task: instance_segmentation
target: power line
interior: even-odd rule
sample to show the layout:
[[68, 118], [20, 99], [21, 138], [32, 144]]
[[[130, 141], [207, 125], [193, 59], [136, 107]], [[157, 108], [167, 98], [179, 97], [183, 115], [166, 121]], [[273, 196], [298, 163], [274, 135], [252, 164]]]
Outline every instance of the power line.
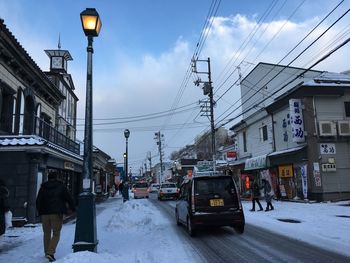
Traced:
[[[224, 119], [234, 112], [240, 107], [246, 103], [265, 87], [268, 84], [278, 76], [285, 69], [304, 53], [317, 41], [331, 28], [343, 18], [349, 11], [349, 9], [333, 23], [319, 36], [301, 52], [290, 62], [286, 65], [272, 78], [263, 85], [252, 95], [239, 106], [229, 113]], [[254, 87], [258, 85], [265, 77], [266, 76], [272, 72], [280, 62], [286, 58], [295, 48], [293, 48], [290, 52], [279, 61], [278, 64], [271, 68], [269, 72], [255, 83]], [[321, 22], [322, 22], [343, 2], [342, 0]], [[309, 33], [300, 41], [305, 41], [306, 37], [310, 35], [310, 33]], [[247, 91], [247, 93], [243, 95], [240, 99], [240, 100], [243, 99], [248, 93]], [[315, 28], [310, 31], [312, 32], [321, 24], [319, 23]], [[238, 99], [234, 105], [239, 101]], [[300, 42], [296, 45], [299, 46]], [[218, 117], [219, 119], [223, 114]]]
[[[209, 18], [216, 14], [220, 5], [221, 1], [222, 0], [213, 0], [209, 9], [209, 11], [205, 20], [205, 22], [201, 31], [201, 34], [198, 41], [194, 52], [192, 58], [199, 56], [204, 44], [212, 26], [213, 21], [212, 20], [210, 24]], [[173, 103], [171, 110], [173, 110], [179, 102], [181, 99], [185, 89], [187, 86], [190, 78], [192, 74], [191, 67], [191, 62], [190, 62], [178, 92]], [[172, 117], [172, 113], [169, 113], [169, 117], [162, 126], [164, 127], [169, 123]]]
[[[125, 120], [126, 121], [109, 122], [95, 123], [93, 124], [94, 126], [105, 125], [121, 124], [134, 122], [138, 122], [152, 119], [163, 118], [167, 116], [169, 114], [165, 113], [167, 114], [160, 114], [156, 116], [145, 117], [137, 119]], [[178, 114], [183, 113], [189, 111], [193, 111], [191, 110], [196, 109], [199, 107], [197, 106], [177, 111], [172, 114]], [[82, 124], [77, 124], [77, 126], [85, 126]]]
[[261, 103], [268, 98], [269, 98], [276, 94], [284, 88], [290, 84], [297, 79], [301, 77], [315, 66], [330, 56], [339, 49], [347, 44], [350, 40], [350, 38], [349, 38], [346, 40], [331, 51], [325, 55], [313, 64], [308, 68], [304, 70], [299, 74], [291, 80], [278, 89], [276, 90], [272, 93], [266, 98], [264, 100], [254, 104], [252, 108], [247, 109], [240, 114], [230, 119], [225, 123], [219, 126], [221, 127], [236, 119], [244, 114], [248, 112], [252, 109], [257, 105]]

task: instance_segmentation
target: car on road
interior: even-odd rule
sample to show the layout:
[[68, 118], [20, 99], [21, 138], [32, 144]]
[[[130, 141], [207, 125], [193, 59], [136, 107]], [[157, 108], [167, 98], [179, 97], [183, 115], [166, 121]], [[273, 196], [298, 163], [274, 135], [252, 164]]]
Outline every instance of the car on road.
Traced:
[[152, 183], [149, 188], [148, 191], [149, 193], [153, 193], [158, 192], [160, 185], [161, 184], [153, 183]]
[[134, 199], [143, 198], [148, 198], [149, 196], [148, 190], [148, 186], [147, 182], [136, 182], [133, 186], [132, 191], [134, 194]]
[[176, 199], [178, 198], [179, 190], [176, 184], [174, 183], [161, 183], [158, 192], [158, 200], [171, 199]]
[[240, 234], [244, 233], [245, 219], [243, 209], [238, 191], [235, 183], [232, 177], [221, 173], [207, 173], [196, 175], [190, 178], [185, 179], [180, 188], [179, 198], [176, 203], [175, 212], [176, 221], [177, 225], [184, 224], [190, 236], [196, 235], [194, 234], [200, 227], [209, 226], [214, 226], [218, 227], [225, 226], [231, 226]]

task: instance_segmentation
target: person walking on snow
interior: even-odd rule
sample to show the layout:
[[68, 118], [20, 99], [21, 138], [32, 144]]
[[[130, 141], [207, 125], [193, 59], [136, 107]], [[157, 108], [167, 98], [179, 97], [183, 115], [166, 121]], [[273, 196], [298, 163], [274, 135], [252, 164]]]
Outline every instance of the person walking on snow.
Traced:
[[67, 213], [67, 204], [71, 213], [75, 211], [75, 205], [73, 200], [68, 190], [63, 183], [57, 180], [57, 172], [51, 172], [48, 176], [48, 181], [42, 184], [37, 197], [36, 202], [36, 207], [41, 217], [43, 233], [43, 238], [45, 257], [51, 262], [56, 260], [54, 256], [58, 244], [63, 223], [63, 215]]
[[258, 212], [263, 210], [263, 208], [259, 200], [260, 194], [260, 188], [258, 183], [255, 179], [252, 186], [252, 191], [251, 195], [252, 201], [252, 209], [249, 211], [255, 211], [255, 201], [258, 204], [259, 208]]
[[4, 181], [0, 179], [0, 236], [4, 234], [6, 230], [6, 226], [5, 215], [10, 209], [9, 202], [8, 203], [9, 194], [9, 190], [8, 190]]
[[268, 180], [264, 179], [262, 179], [263, 184], [264, 194], [265, 200], [267, 204], [265, 211], [266, 212], [272, 210], [274, 210], [274, 208], [272, 204], [272, 199], [273, 195], [271, 193], [271, 186]]

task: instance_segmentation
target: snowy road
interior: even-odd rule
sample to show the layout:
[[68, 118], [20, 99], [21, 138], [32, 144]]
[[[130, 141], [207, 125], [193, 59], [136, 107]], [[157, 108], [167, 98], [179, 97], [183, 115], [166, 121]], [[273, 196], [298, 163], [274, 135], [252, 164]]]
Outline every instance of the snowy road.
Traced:
[[[248, 211], [251, 206], [250, 202], [243, 202], [243, 206], [246, 213], [246, 221], [251, 223], [246, 225], [246, 230], [243, 235], [239, 235], [229, 228], [212, 229], [199, 232], [195, 238], [189, 237], [184, 228], [176, 225], [174, 217], [174, 209], [175, 201], [159, 201], [153, 198], [136, 200], [132, 198], [127, 202], [123, 203], [121, 197], [117, 196], [96, 205], [98, 248], [98, 253], [84, 252], [72, 253], [72, 245], [74, 241], [75, 225], [75, 219], [63, 225], [60, 242], [56, 253], [57, 263], [155, 263], [166, 262], [170, 263], [263, 262], [350, 262], [349, 244], [350, 210], [350, 202], [315, 204], [302, 204], [286, 202], [275, 202], [275, 211], [271, 213], [257, 212], [253, 213]], [[46, 263], [42, 250], [42, 232], [40, 223], [29, 227], [8, 229], [5, 235], [0, 236], [0, 262]], [[300, 224], [288, 224], [279, 222], [278, 218], [286, 216], [300, 220]], [[323, 250], [321, 247], [335, 250], [338, 253]], [[273, 232], [266, 231], [266, 227], [275, 231]], [[256, 227], [257, 223], [265, 228]], [[309, 244], [317, 244], [317, 248]], [[277, 230], [284, 235], [277, 234]], [[304, 240], [307, 244], [299, 240]]]
[[[227, 227], [218, 229], [213, 229], [200, 231], [194, 238], [189, 237], [185, 230], [185, 227], [178, 228], [177, 234], [186, 242], [191, 249], [196, 251], [203, 262], [211, 262], [209, 263], [219, 262], [287, 262], [349, 262], [349, 258], [335, 253], [330, 252], [303, 242], [280, 235], [252, 225], [246, 224], [246, 229], [244, 235], [239, 235], [232, 229]], [[173, 221], [175, 227], [174, 211], [175, 201], [160, 202], [151, 198], [151, 202], [153, 203], [166, 214], [169, 219]]]

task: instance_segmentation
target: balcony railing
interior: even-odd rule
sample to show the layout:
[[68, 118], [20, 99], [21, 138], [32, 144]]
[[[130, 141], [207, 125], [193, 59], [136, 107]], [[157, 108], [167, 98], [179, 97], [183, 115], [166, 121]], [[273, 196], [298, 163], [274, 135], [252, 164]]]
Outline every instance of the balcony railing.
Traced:
[[[15, 132], [15, 126], [12, 124], [17, 120], [13, 116], [9, 116], [9, 117], [1, 119], [0, 124], [0, 135], [36, 135], [46, 140], [62, 147], [67, 150], [79, 155], [80, 153], [80, 146], [79, 144], [63, 134], [42, 119], [35, 117], [33, 123], [31, 124], [27, 122], [24, 123], [24, 128], [18, 128], [19, 132]], [[21, 116], [17, 119], [23, 120], [23, 116]]]

